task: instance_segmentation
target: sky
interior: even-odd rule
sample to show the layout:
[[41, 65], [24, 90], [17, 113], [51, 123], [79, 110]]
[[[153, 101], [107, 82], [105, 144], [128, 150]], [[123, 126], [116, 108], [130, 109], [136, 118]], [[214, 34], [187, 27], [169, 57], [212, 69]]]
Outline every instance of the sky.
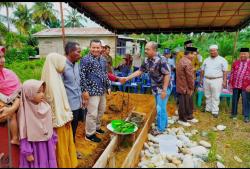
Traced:
[[[87, 27], [102, 27], [98, 24], [97, 24], [91, 20], [89, 18], [85, 17], [87, 20], [86, 28]], [[60, 13], [60, 3], [58, 2], [52, 2], [54, 5], [54, 9], [58, 11], [58, 13], [57, 18], [61, 18]], [[63, 2], [63, 6], [64, 12], [63, 10], [64, 18], [65, 20], [65, 17], [68, 13], [66, 9], [70, 10], [71, 8], [68, 4]], [[28, 8], [31, 8], [34, 3], [35, 2], [17, 2], [19, 3], [26, 4]], [[1, 8], [0, 10], [0, 14], [6, 16], [6, 8]], [[12, 9], [10, 9], [10, 16], [13, 17], [13, 14], [12, 14], [14, 10], [14, 8]], [[16, 31], [15, 27], [13, 25], [11, 28], [12, 31]], [[82, 14], [81, 14], [81, 15], [85, 16]]]

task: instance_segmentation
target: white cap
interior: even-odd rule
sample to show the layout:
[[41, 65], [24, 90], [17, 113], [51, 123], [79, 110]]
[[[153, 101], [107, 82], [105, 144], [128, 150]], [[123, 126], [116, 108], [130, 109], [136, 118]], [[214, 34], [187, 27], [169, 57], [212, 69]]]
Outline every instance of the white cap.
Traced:
[[106, 46], [105, 42], [103, 40], [99, 40], [101, 41], [101, 46]]
[[209, 48], [210, 50], [213, 49], [218, 49], [218, 45], [211, 45]]

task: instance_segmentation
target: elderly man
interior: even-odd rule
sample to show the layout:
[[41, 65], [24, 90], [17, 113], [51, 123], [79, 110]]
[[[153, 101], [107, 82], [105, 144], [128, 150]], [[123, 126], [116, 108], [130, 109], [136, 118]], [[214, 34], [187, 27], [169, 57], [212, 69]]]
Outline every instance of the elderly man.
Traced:
[[145, 60], [140, 69], [129, 76], [121, 79], [122, 84], [123, 83], [141, 75], [146, 72], [148, 72], [152, 82], [152, 91], [155, 96], [155, 98], [157, 106], [157, 130], [153, 131], [153, 134], [156, 135], [165, 131], [165, 130], [168, 125], [168, 120], [166, 107], [170, 93], [171, 93], [170, 79], [170, 69], [168, 65], [167, 64], [166, 59], [159, 55], [157, 55], [157, 46], [158, 46], [156, 42], [148, 42], [145, 47], [145, 52], [148, 57]]
[[244, 121], [247, 122], [249, 122], [249, 113], [250, 113], [248, 109], [250, 106], [246, 103], [248, 102], [247, 98], [247, 94], [246, 87], [243, 86], [244, 81], [246, 82], [249, 80], [247, 79], [250, 74], [250, 68], [248, 59], [249, 57], [249, 48], [241, 48], [240, 53], [240, 59], [235, 61], [233, 64], [232, 68], [230, 81], [230, 85], [233, 90], [232, 110], [231, 114], [231, 118], [236, 119], [238, 108], [238, 101], [239, 103], [240, 93], [242, 97], [242, 105], [243, 109], [242, 109], [244, 117]]
[[90, 53], [85, 57], [81, 59], [80, 64], [80, 84], [82, 92], [83, 92], [82, 97], [84, 101], [84, 105], [87, 106], [88, 111], [86, 117], [86, 125], [85, 129], [86, 131], [86, 135], [85, 139], [90, 141], [97, 142], [101, 142], [101, 139], [96, 136], [96, 133], [103, 134], [105, 133], [101, 128], [101, 119], [105, 111], [106, 107], [106, 92], [110, 93], [111, 84], [108, 78], [108, 74], [106, 70], [106, 61], [101, 55], [101, 40], [91, 40], [90, 45]]
[[176, 73], [177, 77], [177, 91], [179, 94], [178, 99], [179, 103], [179, 107], [178, 111], [179, 115], [179, 123], [188, 126], [190, 126], [189, 122], [195, 123], [199, 121], [193, 118], [193, 101], [192, 97], [194, 90], [194, 76], [193, 72], [194, 67], [192, 65], [192, 61], [194, 58], [196, 54], [197, 50], [197, 48], [191, 47], [187, 47], [185, 50], [184, 56], [177, 65]]
[[206, 111], [208, 112], [212, 112], [213, 116], [216, 118], [218, 117], [219, 111], [220, 96], [222, 89], [222, 87], [225, 88], [227, 87], [227, 76], [228, 62], [223, 57], [219, 56], [218, 51], [218, 46], [216, 45], [211, 45], [209, 49], [210, 49], [210, 57], [205, 60], [202, 66], [201, 70], [201, 79], [200, 83], [202, 84], [203, 77], [205, 76], [204, 85], [204, 91], [206, 99]]
[[[82, 121], [84, 117], [84, 112], [82, 108], [83, 104], [81, 96], [80, 79], [79, 64], [77, 63], [80, 59], [80, 57], [81, 49], [79, 44], [75, 42], [68, 42], [65, 46], [65, 53], [67, 58], [66, 63], [66, 64], [62, 77], [70, 106], [73, 113], [73, 119], [71, 123], [72, 125], [73, 134], [74, 142], [75, 142], [76, 131], [78, 126], [78, 121]], [[82, 158], [81, 152], [77, 152], [77, 156], [78, 158]]]

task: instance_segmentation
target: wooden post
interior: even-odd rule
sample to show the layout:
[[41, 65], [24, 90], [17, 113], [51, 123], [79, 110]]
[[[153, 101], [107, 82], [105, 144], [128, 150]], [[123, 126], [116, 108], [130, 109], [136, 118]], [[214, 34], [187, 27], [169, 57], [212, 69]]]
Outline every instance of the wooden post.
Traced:
[[234, 52], [233, 53], [234, 57], [233, 61], [234, 61], [236, 57], [235, 56], [237, 44], [238, 37], [239, 31], [238, 29], [235, 33], [235, 37], [234, 46]]
[[62, 2], [60, 2], [60, 8], [61, 18], [62, 32], [63, 45], [63, 49], [65, 46], [65, 36], [64, 23], [63, 11]]

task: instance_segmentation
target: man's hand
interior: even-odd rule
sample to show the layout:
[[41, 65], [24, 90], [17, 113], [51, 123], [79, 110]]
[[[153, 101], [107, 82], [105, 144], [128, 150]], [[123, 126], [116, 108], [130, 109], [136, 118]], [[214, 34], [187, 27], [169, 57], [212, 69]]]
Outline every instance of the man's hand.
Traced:
[[90, 97], [88, 92], [84, 92], [82, 95], [82, 104], [83, 108], [87, 108], [89, 101], [89, 97]]
[[193, 91], [189, 91], [188, 94], [190, 97], [193, 95]]
[[128, 81], [127, 77], [122, 77], [120, 78], [119, 79], [120, 83], [123, 84], [127, 82]]
[[108, 89], [107, 93], [108, 91], [108, 95], [111, 95], [111, 89]]
[[34, 160], [34, 156], [32, 155], [30, 155], [26, 157], [27, 161], [29, 162], [33, 162]]
[[166, 93], [167, 92], [163, 90], [161, 93], [161, 99], [165, 99], [167, 95]]
[[227, 87], [227, 82], [223, 81], [223, 88], [226, 89]]
[[250, 92], [250, 84], [246, 89], [247, 92]]

